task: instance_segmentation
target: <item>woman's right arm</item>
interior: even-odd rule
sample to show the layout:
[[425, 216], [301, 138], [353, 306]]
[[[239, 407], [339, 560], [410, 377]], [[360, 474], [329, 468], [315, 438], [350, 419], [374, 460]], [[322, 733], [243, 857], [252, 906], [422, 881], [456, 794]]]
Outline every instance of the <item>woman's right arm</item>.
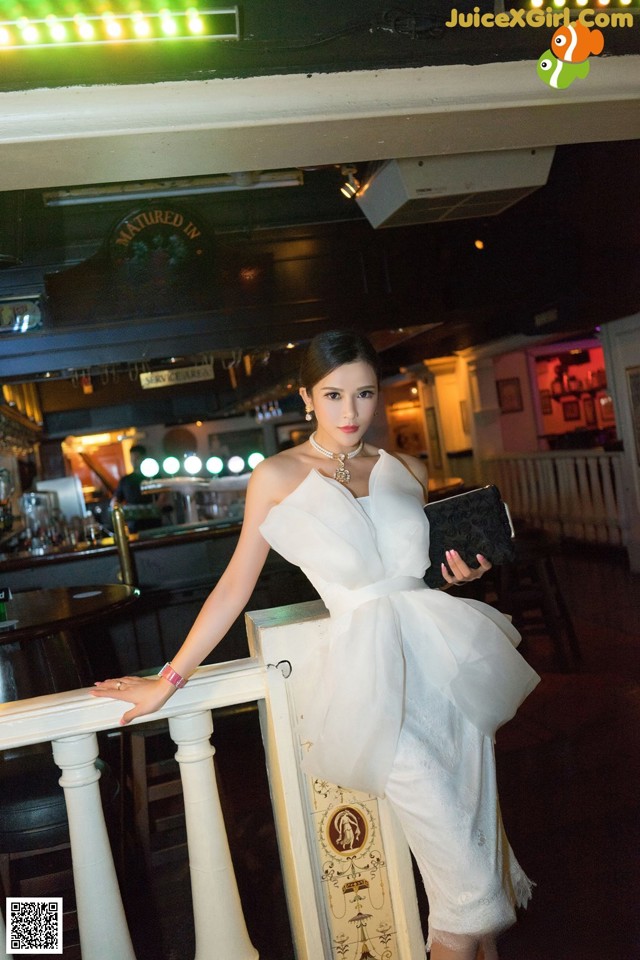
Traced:
[[[279, 472], [268, 460], [256, 468], [248, 486], [244, 517], [238, 543], [226, 570], [205, 602], [180, 649], [171, 661], [173, 669], [181, 676], [187, 678], [223, 638], [248, 602], [268, 555], [269, 546], [260, 533], [259, 528], [270, 509], [279, 499]], [[98, 682], [92, 690], [94, 696], [121, 699], [134, 705], [122, 717], [121, 724], [161, 708], [175, 690], [175, 686], [162, 677], [146, 678], [130, 676]]]

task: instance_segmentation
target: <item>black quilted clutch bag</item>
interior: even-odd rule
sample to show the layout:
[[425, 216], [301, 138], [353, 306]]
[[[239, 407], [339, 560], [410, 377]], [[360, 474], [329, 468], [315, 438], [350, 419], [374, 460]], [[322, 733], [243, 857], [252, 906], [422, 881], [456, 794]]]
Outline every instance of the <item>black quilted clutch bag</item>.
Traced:
[[471, 568], [480, 566], [475, 556], [480, 553], [494, 565], [502, 564], [513, 560], [515, 555], [513, 540], [514, 532], [507, 505], [502, 500], [498, 489], [494, 484], [483, 487], [427, 504], [424, 509], [430, 525], [430, 552], [431, 565], [425, 574], [425, 581], [431, 587], [440, 587], [446, 582], [442, 576], [440, 566], [445, 560], [445, 550], [454, 548]]

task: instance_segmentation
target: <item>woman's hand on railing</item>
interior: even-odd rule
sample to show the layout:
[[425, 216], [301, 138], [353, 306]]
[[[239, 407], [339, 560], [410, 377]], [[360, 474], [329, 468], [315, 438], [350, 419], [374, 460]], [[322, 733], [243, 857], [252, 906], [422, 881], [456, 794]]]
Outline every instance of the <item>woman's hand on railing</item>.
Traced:
[[441, 563], [441, 572], [448, 585], [456, 586], [479, 579], [485, 573], [492, 568], [492, 563], [480, 554], [477, 554], [477, 559], [480, 566], [476, 568], [469, 567], [456, 550], [446, 550], [446, 563]]
[[164, 679], [156, 676], [152, 677], [126, 676], [120, 678], [97, 681], [91, 691], [92, 696], [110, 698], [124, 701], [133, 704], [133, 708], [124, 713], [120, 721], [120, 725], [125, 725], [135, 718], [155, 712], [161, 708], [175, 691], [176, 687]]

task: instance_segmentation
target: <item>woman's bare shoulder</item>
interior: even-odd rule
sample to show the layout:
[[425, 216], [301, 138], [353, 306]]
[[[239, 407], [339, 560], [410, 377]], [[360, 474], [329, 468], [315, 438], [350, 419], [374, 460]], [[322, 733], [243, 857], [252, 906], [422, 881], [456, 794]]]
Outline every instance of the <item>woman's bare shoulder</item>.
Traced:
[[273, 455], [260, 462], [254, 470], [250, 483], [254, 490], [259, 491], [261, 496], [273, 503], [277, 503], [290, 493], [304, 478], [309, 471], [309, 467], [304, 458], [292, 448]]
[[426, 464], [423, 460], [407, 454], [394, 451], [391, 455], [395, 457], [402, 463], [423, 488], [426, 503], [427, 496], [428, 480], [428, 473]]

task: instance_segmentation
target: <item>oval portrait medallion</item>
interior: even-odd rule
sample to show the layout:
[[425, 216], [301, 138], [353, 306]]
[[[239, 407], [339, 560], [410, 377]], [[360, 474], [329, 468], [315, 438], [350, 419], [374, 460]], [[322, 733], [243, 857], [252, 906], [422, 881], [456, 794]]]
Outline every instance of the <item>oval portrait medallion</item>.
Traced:
[[326, 825], [326, 834], [328, 843], [334, 852], [343, 856], [349, 856], [361, 851], [368, 841], [368, 824], [360, 810], [350, 805], [344, 805], [335, 809], [328, 819]]

